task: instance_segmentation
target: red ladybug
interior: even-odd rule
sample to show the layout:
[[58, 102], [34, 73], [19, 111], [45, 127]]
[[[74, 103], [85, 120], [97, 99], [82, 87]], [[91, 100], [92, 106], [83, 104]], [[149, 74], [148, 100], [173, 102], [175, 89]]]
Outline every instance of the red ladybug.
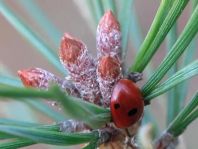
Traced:
[[138, 88], [134, 82], [128, 79], [122, 79], [118, 81], [113, 90], [113, 94], [112, 94], [110, 107], [113, 120], [113, 121], [118, 128], [126, 128], [137, 122], [141, 117], [143, 113], [144, 107], [144, 101], [139, 88]]

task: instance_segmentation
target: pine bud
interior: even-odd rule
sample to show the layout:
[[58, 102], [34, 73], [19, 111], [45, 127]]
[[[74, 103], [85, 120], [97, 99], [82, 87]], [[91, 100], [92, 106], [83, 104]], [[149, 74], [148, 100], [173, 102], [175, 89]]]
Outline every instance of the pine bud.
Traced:
[[109, 55], [113, 56], [120, 57], [121, 41], [121, 34], [119, 22], [117, 20], [113, 15], [114, 14], [110, 11], [107, 11], [101, 19], [97, 28], [97, 33], [96, 37], [97, 43], [97, 48], [99, 52], [99, 57], [102, 55]]
[[113, 88], [116, 82], [120, 79], [121, 79], [122, 75], [121, 70], [121, 66], [119, 60], [117, 58], [109, 56], [104, 56], [99, 59], [97, 71], [98, 80], [100, 88], [101, 93], [103, 98], [102, 101], [101, 101], [104, 107], [109, 107], [110, 103], [110, 99], [112, 94]]
[[60, 59], [65, 68], [68, 70], [72, 80], [75, 86], [78, 90], [83, 98], [89, 102], [98, 103], [100, 98], [100, 93], [98, 83], [96, 77], [96, 65], [94, 60], [88, 53], [87, 47], [86, 47], [84, 43], [74, 38], [67, 34], [65, 34], [63, 38], [62, 38], [60, 50]]
[[62, 89], [66, 90], [66, 92], [70, 95], [74, 96], [79, 97], [79, 93], [78, 92], [71, 82], [70, 82], [66, 80], [62, 80], [57, 77], [53, 74], [47, 71], [40, 68], [29, 68], [31, 69], [20, 70], [19, 69], [18, 74], [22, 81], [24, 85], [24, 86], [29, 87], [44, 89], [48, 89], [50, 84], [51, 83], [55, 83], [59, 85]]

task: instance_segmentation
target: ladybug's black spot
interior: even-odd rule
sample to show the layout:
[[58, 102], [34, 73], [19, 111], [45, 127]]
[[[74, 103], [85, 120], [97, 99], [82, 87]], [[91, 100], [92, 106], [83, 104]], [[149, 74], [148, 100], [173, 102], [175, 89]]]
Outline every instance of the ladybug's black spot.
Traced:
[[128, 116], [132, 116], [136, 114], [137, 112], [137, 108], [135, 108], [131, 109], [128, 113]]
[[116, 103], [118, 104], [114, 104], [114, 108], [116, 109], [120, 108], [120, 104]]

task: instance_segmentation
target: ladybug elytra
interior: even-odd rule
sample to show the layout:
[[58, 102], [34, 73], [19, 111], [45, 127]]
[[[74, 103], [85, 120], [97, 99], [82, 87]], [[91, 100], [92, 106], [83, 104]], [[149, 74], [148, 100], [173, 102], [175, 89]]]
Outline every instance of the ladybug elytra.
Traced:
[[143, 97], [139, 89], [134, 82], [128, 79], [122, 79], [118, 81], [113, 90], [110, 107], [113, 120], [113, 121], [118, 128], [126, 128], [137, 122], [141, 117], [143, 113], [144, 107], [144, 102]]

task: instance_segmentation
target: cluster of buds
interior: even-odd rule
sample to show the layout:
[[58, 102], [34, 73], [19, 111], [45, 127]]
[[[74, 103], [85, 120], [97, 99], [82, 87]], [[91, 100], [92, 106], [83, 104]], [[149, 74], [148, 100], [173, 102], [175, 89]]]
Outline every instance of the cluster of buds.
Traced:
[[61, 41], [60, 49], [59, 54], [61, 63], [63, 64], [64, 68], [68, 70], [70, 80], [62, 79], [58, 78], [53, 74], [45, 70], [39, 68], [35, 68], [23, 70], [18, 71], [19, 76], [25, 86], [46, 89], [49, 87], [50, 82], [53, 82], [57, 84], [61, 87], [70, 95], [83, 98], [85, 100], [105, 107], [109, 107], [112, 91], [115, 84], [118, 80], [122, 78], [121, 61], [120, 57], [121, 41], [121, 35], [119, 23], [113, 15], [111, 11], [107, 11], [101, 20], [98, 26], [97, 31], [97, 61], [89, 54], [86, 45], [81, 41], [73, 37], [66, 33], [63, 37]]
[[110, 103], [110, 100], [113, 88], [115, 84], [118, 80], [122, 78], [121, 61], [120, 57], [121, 43], [121, 35], [119, 23], [113, 15], [111, 11], [109, 11], [105, 13], [105, 14], [102, 18], [98, 26], [97, 31], [96, 39], [97, 41], [97, 52], [98, 58], [97, 75], [101, 93], [103, 98], [102, 99], [102, 105], [105, 107], [109, 107]]

